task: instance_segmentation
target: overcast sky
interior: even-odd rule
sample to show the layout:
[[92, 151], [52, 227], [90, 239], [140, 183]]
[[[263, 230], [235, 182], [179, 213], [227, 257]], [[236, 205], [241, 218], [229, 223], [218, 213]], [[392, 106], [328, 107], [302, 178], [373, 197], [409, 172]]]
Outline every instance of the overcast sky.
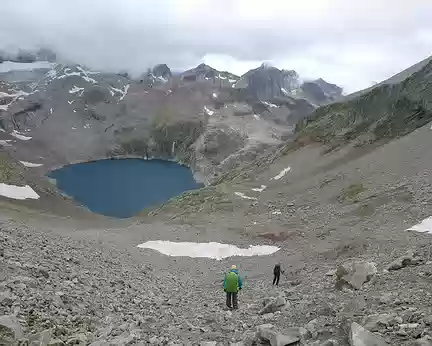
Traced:
[[186, 69], [204, 62], [216, 68], [241, 74], [265, 61], [279, 68], [294, 69], [304, 78], [315, 78], [320, 77], [344, 87], [347, 93], [369, 86], [390, 76], [432, 54], [432, 0], [259, 0], [28, 0], [1, 0], [0, 49], [30, 48], [37, 45], [49, 46], [64, 57], [97, 69], [119, 70], [124, 69], [136, 74], [157, 63], [166, 63], [173, 69]]

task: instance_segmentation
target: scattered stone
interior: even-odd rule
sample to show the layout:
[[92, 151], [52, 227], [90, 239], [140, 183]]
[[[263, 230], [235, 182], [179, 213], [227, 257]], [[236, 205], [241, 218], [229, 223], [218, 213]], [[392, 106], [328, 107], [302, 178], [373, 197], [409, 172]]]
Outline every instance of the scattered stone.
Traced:
[[361, 289], [363, 284], [368, 281], [377, 273], [377, 269], [375, 263], [371, 262], [351, 262], [338, 266], [336, 273], [336, 287], [341, 290], [346, 284], [357, 290]]
[[216, 346], [217, 344], [217, 342], [215, 341], [205, 341], [203, 342], [202, 343], [201, 341], [200, 346]]
[[375, 335], [358, 324], [354, 322], [351, 325], [351, 331], [350, 340], [352, 346], [388, 346], [389, 344], [384, 340]]
[[291, 333], [279, 333], [272, 324], [265, 324], [257, 327], [257, 331], [256, 336], [261, 341], [269, 341], [271, 346], [280, 346], [291, 345], [297, 343], [300, 339], [300, 337], [298, 329], [294, 328], [291, 331]]
[[281, 296], [279, 296], [275, 299], [271, 299], [270, 302], [265, 305], [264, 308], [259, 311], [259, 314], [262, 315], [270, 313], [273, 313], [280, 310], [287, 305], [287, 302], [285, 298]]
[[47, 346], [64, 346], [64, 345], [63, 341], [62, 341], [58, 339], [53, 339], [55, 340], [51, 340], [48, 344]]
[[404, 255], [395, 260], [391, 263], [389, 265], [387, 268], [389, 271], [392, 270], [398, 270], [410, 265], [417, 265], [423, 262], [424, 261], [420, 258], [415, 256], [414, 252], [411, 250]]
[[424, 336], [423, 338], [416, 340], [413, 344], [413, 346], [432, 346], [432, 337], [428, 336]]
[[324, 275], [329, 276], [334, 276], [336, 274], [337, 270], [338, 269], [332, 269], [330, 270]]
[[395, 314], [374, 314], [376, 315], [371, 315], [366, 317], [363, 322], [363, 327], [372, 332], [374, 332], [380, 330], [381, 328], [385, 328], [390, 325], [394, 325], [397, 324], [396, 317], [398, 316]]
[[3, 315], [5, 316], [0, 316], [0, 333], [6, 334], [6, 335], [11, 337], [16, 340], [23, 338], [24, 336], [22, 328], [16, 317], [12, 315]]
[[333, 339], [330, 339], [320, 344], [320, 346], [339, 346], [339, 345], [338, 341], [337, 341]]

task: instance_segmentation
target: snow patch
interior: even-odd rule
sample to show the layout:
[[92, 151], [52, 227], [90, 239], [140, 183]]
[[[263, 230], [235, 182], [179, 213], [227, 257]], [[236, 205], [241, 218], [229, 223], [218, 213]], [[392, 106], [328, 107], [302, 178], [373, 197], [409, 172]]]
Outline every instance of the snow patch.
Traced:
[[18, 139], [22, 140], [27, 141], [32, 139], [32, 137], [29, 137], [25, 136], [14, 130], [10, 135]]
[[207, 115], [212, 116], [214, 113], [215, 112], [211, 110], [205, 106], [204, 105], [204, 110]]
[[139, 248], [155, 250], [165, 255], [175, 257], [207, 258], [218, 260], [231, 257], [240, 256], [245, 257], [270, 255], [278, 251], [280, 249], [275, 246], [261, 245], [255, 246], [250, 244], [249, 248], [240, 248], [234, 245], [213, 242], [205, 243], [181, 242], [175, 242], [158, 240], [156, 241], [148, 241], [137, 246]]
[[264, 191], [267, 187], [266, 185], [261, 185], [261, 187], [259, 188], [252, 188], [252, 191], [260, 192]]
[[5, 97], [11, 98], [10, 102], [8, 104], [4, 105], [0, 105], [0, 110], [2, 110], [7, 111], [9, 106], [15, 102], [17, 100], [24, 96], [28, 96], [29, 94], [29, 93], [21, 91], [16, 91], [15, 93], [11, 93], [11, 94], [4, 92], [0, 92], [0, 98]]
[[223, 80], [226, 80], [228, 78], [219, 74], [219, 76], [218, 77]]
[[282, 88], [281, 89], [282, 93], [286, 95], [286, 96], [290, 96], [290, 94], [286, 89]]
[[281, 215], [282, 214], [280, 210], [276, 210], [272, 212], [272, 215]]
[[19, 200], [32, 199], [39, 199], [40, 197], [29, 185], [23, 186], [9, 185], [4, 183], [0, 183], [0, 195], [10, 198]]
[[50, 108], [50, 114], [53, 114], [53, 108]]
[[85, 124], [84, 127], [84, 129], [88, 129], [92, 127], [91, 126], [90, 124]]
[[271, 179], [272, 180], [278, 180], [285, 176], [291, 169], [291, 167], [286, 167], [288, 168], [283, 169], [280, 173]]
[[172, 154], [170, 155], [174, 156], [176, 142], [174, 141], [172, 144]]
[[123, 100], [124, 98], [127, 94], [130, 87], [130, 84], [124, 86], [123, 90], [121, 89], [116, 88], [111, 86], [110, 88], [113, 93], [114, 91], [114, 94], [111, 94], [114, 96], [115, 93], [119, 93], [121, 95], [119, 99], [119, 101]]
[[30, 71], [36, 69], [43, 69], [41, 68], [51, 69], [56, 64], [44, 61], [40, 61], [31, 63], [19, 63], [8, 61], [4, 61], [0, 66], [0, 73], [4, 73], [12, 71]]
[[69, 106], [70, 105], [74, 103], [76, 101], [74, 100], [70, 101], [68, 101]]
[[409, 231], [414, 231], [422, 233], [432, 233], [432, 216], [423, 220], [418, 224], [415, 225], [408, 229], [406, 230]]
[[238, 82], [234, 79], [229, 79], [229, 82], [231, 83], [235, 83]]
[[257, 198], [248, 196], [243, 193], [239, 192], [235, 192], [235, 196], [236, 195], [244, 199], [253, 200], [257, 200]]
[[256, 120], [260, 120], [260, 115], [254, 114], [254, 116]]
[[25, 167], [29, 167], [30, 168], [43, 166], [43, 164], [40, 164], [23, 161], [21, 161], [19, 162], [25, 166]]
[[266, 102], [263, 101], [262, 103], [271, 108], [278, 108], [280, 107], [272, 103]]
[[83, 88], [78, 87], [74, 85], [75, 86], [71, 89], [69, 91], [70, 94], [80, 93], [79, 97], [80, 95], [81, 97], [85, 89]]
[[212, 97], [216, 99], [218, 97], [217, 93], [214, 93], [213, 92]]
[[0, 146], [4, 146], [7, 147], [12, 146], [9, 142], [12, 140], [0, 140]]
[[72, 130], [76, 130], [76, 127], [72, 127]]

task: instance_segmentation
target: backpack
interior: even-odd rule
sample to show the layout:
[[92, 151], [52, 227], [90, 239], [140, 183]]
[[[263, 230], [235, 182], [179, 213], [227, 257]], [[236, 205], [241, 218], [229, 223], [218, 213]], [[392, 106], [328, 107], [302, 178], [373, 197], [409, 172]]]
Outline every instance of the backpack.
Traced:
[[226, 275], [226, 288], [225, 288], [227, 292], [238, 292], [239, 288], [239, 276], [235, 272], [231, 272]]

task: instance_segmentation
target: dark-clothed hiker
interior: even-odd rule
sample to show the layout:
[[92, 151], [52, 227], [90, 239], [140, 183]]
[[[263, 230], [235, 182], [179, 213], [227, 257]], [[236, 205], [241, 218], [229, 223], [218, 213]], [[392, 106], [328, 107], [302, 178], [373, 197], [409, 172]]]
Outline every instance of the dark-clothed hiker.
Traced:
[[224, 290], [226, 293], [226, 303], [227, 307], [231, 309], [231, 308], [238, 309], [238, 291], [242, 289], [243, 282], [238, 272], [237, 267], [233, 264], [229, 273], [225, 275], [224, 286]]
[[274, 274], [273, 285], [274, 285], [278, 286], [280, 278], [281, 271], [283, 273], [285, 272], [281, 270], [281, 268], [280, 264], [276, 264], [274, 268]]

